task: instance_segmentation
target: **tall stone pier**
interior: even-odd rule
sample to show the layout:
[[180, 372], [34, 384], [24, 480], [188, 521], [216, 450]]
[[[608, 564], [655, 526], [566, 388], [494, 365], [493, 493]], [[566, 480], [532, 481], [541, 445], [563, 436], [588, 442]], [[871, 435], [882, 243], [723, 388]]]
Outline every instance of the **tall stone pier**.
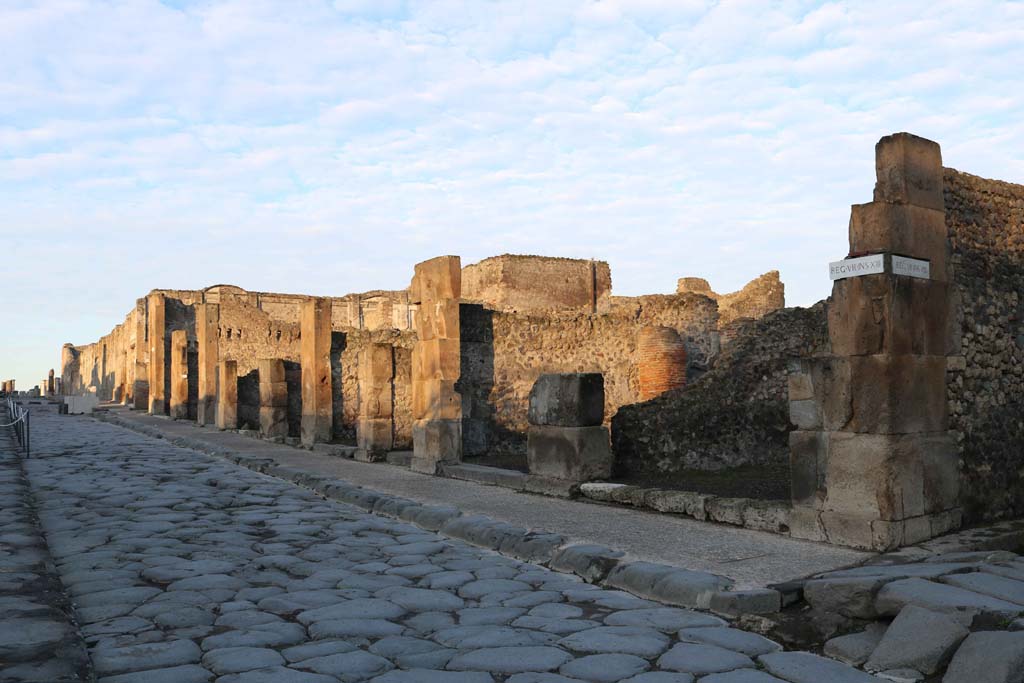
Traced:
[[135, 323], [135, 343], [133, 349], [134, 379], [131, 394], [131, 401], [129, 405], [135, 410], [147, 411], [149, 407], [148, 363], [147, 320], [147, 298], [141, 298], [136, 300]]
[[331, 440], [332, 418], [331, 366], [330, 362], [332, 305], [330, 299], [325, 297], [312, 297], [302, 302], [300, 310], [300, 349], [302, 400], [301, 439], [303, 446], [310, 447], [317, 442], [327, 442]]
[[166, 380], [166, 370], [165, 366], [166, 358], [166, 317], [166, 303], [164, 294], [155, 293], [149, 295], [147, 299], [147, 339], [149, 352], [148, 359], [148, 388], [149, 414], [160, 415], [167, 414], [167, 401], [165, 384]]
[[218, 326], [219, 322], [219, 308], [218, 304], [201, 303], [196, 305], [196, 320], [195, 325], [198, 354], [197, 393], [197, 424], [202, 425], [214, 423], [216, 402], [216, 372], [219, 350]]
[[288, 390], [285, 374], [284, 362], [280, 359], [261, 359], [258, 364], [260, 402], [259, 415], [260, 435], [266, 438], [282, 438], [288, 436]]
[[222, 430], [233, 430], [238, 428], [237, 412], [238, 408], [238, 385], [237, 362], [233, 360], [222, 359], [218, 365], [218, 379], [216, 409], [216, 426]]
[[171, 356], [170, 379], [171, 391], [169, 407], [169, 414], [174, 419], [188, 419], [188, 340], [186, 330], [176, 330], [171, 333]]
[[360, 355], [358, 369], [359, 391], [359, 418], [357, 424], [357, 450], [354, 457], [358, 460], [367, 461], [382, 461], [393, 445], [393, 414], [394, 369], [393, 348], [391, 344], [383, 343], [375, 343], [367, 346]]
[[416, 265], [410, 291], [411, 301], [418, 304], [415, 317], [416, 340], [412, 360], [413, 396], [413, 436], [414, 454], [410, 467], [417, 471], [434, 474], [443, 463], [462, 461], [462, 402], [455, 386], [460, 376], [461, 361], [460, 332], [461, 264], [459, 256], [441, 256]]
[[790, 375], [791, 420], [799, 429], [790, 435], [793, 480], [792, 535], [857, 547], [883, 550], [919, 542], [960, 526], [956, 440], [947, 430], [946, 355], [952, 350], [950, 285], [940, 146], [904, 132], [883, 138], [876, 147], [877, 182], [873, 202], [852, 207], [849, 235], [851, 257], [833, 265], [834, 289], [827, 306], [831, 355], [804, 362]]

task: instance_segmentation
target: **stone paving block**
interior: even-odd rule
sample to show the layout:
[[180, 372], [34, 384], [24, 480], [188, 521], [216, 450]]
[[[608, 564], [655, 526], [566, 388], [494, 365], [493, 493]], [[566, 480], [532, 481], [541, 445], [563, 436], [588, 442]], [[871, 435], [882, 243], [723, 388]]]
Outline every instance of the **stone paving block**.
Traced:
[[241, 672], [285, 664], [284, 658], [274, 650], [266, 648], [237, 647], [209, 651], [202, 657], [202, 665], [219, 675]]
[[699, 676], [706, 674], [719, 673], [745, 668], [755, 668], [755, 662], [745, 655], [713, 645], [680, 643], [675, 645], [657, 660], [657, 664], [661, 669], [693, 674]]
[[209, 670], [197, 665], [185, 665], [173, 667], [156, 669], [150, 669], [140, 672], [122, 674], [98, 678], [97, 683], [208, 683], [213, 680], [214, 676]]
[[501, 674], [508, 674], [533, 671], [539, 672], [556, 670], [572, 658], [570, 654], [558, 648], [546, 646], [515, 646], [511, 647], [501, 647], [483, 648], [459, 654], [450, 661], [447, 668], [454, 671], [473, 670], [481, 670]]
[[733, 628], [723, 627], [682, 628], [677, 635], [684, 642], [713, 645], [727, 649], [752, 657], [779, 651], [783, 648], [780, 645], [760, 635]]
[[985, 572], [974, 572], [943, 577], [941, 582], [954, 586], [1019, 605], [1021, 612], [1024, 612], [1024, 581], [1018, 581], [1014, 579]]
[[787, 683], [781, 679], [775, 677], [763, 672], [750, 669], [741, 669], [735, 671], [717, 674], [713, 674], [700, 679], [701, 683]]
[[202, 653], [199, 647], [194, 642], [187, 640], [172, 640], [172, 641], [96, 649], [91, 652], [94, 669], [98, 676], [199, 663]]
[[369, 683], [493, 683], [494, 679], [490, 674], [482, 672], [458, 672], [417, 669], [402, 671], [394, 670], [371, 679]]
[[595, 583], [604, 579], [617, 564], [624, 553], [597, 545], [582, 544], [565, 547], [556, 552], [550, 563], [551, 568], [556, 570], [575, 574], [590, 582]]
[[911, 605], [902, 609], [886, 631], [884, 636], [865, 664], [866, 670], [875, 672], [908, 668], [927, 674], [937, 673], [947, 663], [962, 640], [968, 636], [969, 631], [947, 615]]
[[586, 630], [563, 638], [556, 643], [565, 649], [581, 653], [621, 653], [653, 658], [664, 652], [669, 646], [670, 639], [657, 630], [641, 627], [619, 626], [605, 626]]
[[649, 667], [648, 662], [643, 658], [627, 654], [597, 654], [575, 659], [562, 666], [559, 671], [568, 676], [572, 676], [584, 680], [600, 683], [617, 683], [625, 678], [644, 671]]
[[878, 679], [871, 675], [835, 661], [804, 652], [784, 652], [765, 655], [758, 658], [768, 673], [793, 683], [864, 683], [878, 683]]
[[238, 674], [231, 674], [217, 678], [215, 683], [338, 683], [338, 679], [334, 676], [295, 670], [285, 667], [269, 667], [271, 668], [258, 669]]
[[665, 632], [675, 632], [683, 629], [703, 627], [718, 627], [728, 625], [725, 621], [711, 615], [684, 609], [669, 607], [654, 607], [656, 608], [636, 609], [616, 612], [608, 616], [605, 620], [606, 625], [623, 626], [643, 626], [653, 628]]
[[723, 577], [704, 572], [678, 569], [657, 581], [650, 592], [645, 597], [672, 605], [705, 609], [709, 607], [712, 596], [731, 587], [731, 581]]
[[987, 618], [1012, 618], [1024, 611], [1024, 607], [1015, 604], [950, 585], [928, 581], [916, 578], [910, 578], [888, 583], [878, 593], [875, 604], [878, 614], [884, 616], [895, 616], [908, 604], [916, 605], [930, 610], [954, 615], [961, 623], [970, 624], [973, 619], [980, 616]]
[[877, 622], [870, 625], [863, 631], [836, 637], [827, 641], [823, 648], [823, 653], [830, 657], [854, 666], [860, 666], [870, 657], [881, 640], [886, 628], [885, 624]]
[[782, 595], [778, 590], [770, 589], [759, 589], [757, 590], [729, 591], [720, 591], [711, 595], [708, 607], [711, 611], [728, 616], [736, 617], [748, 614], [769, 614], [779, 612], [782, 607]]
[[1024, 632], [1001, 632], [989, 631], [973, 633], [964, 641], [954, 656], [943, 678], [943, 683], [1021, 683], [1024, 679]]
[[834, 613], [853, 618], [872, 619], [876, 617], [875, 600], [878, 592], [889, 579], [874, 577], [850, 577], [846, 578], [829, 578], [810, 580], [804, 584], [803, 591], [806, 601], [817, 611], [824, 614]]

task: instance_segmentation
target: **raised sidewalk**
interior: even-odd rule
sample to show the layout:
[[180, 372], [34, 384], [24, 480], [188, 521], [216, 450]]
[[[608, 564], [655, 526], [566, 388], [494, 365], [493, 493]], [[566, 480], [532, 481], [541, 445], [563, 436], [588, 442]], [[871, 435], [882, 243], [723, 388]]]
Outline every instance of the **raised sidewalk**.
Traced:
[[140, 413], [114, 406], [109, 411], [121, 420], [154, 429], [172, 439], [183, 438], [208, 445], [210, 449], [272, 459], [287, 467], [343, 480], [366, 489], [427, 504], [453, 506], [465, 514], [483, 515], [520, 527], [557, 533], [574, 542], [603, 545], [625, 553], [624, 560], [652, 562], [721, 575], [734, 580], [736, 589], [753, 589], [863, 563], [875, 555], [871, 553], [793, 539], [773, 534], [639, 510], [523, 493], [478, 483], [419, 474], [394, 465], [364, 463], [252, 438], [238, 433]]

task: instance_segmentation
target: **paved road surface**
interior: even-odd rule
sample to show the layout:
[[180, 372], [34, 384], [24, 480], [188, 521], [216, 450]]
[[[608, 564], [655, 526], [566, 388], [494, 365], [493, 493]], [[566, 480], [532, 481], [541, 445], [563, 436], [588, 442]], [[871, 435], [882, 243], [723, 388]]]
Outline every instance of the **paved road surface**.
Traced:
[[630, 681], [634, 683], [751, 683], [877, 680], [854, 670], [800, 653], [777, 654], [778, 646], [758, 636], [732, 629], [715, 616], [661, 605], [582, 583], [578, 579], [508, 558], [319, 497], [299, 487], [109, 424], [37, 410], [33, 418], [37, 456], [25, 463], [42, 526], [61, 579], [71, 595], [96, 677], [104, 683], [224, 683], [451, 682], [564, 683], [568, 681]]

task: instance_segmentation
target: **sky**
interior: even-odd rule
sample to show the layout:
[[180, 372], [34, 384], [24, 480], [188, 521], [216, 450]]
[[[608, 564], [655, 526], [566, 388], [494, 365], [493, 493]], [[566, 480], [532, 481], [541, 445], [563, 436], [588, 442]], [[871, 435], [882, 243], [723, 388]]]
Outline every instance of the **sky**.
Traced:
[[607, 259], [616, 294], [671, 293], [679, 276], [704, 276], [718, 292], [731, 292], [765, 271], [780, 269], [789, 305], [808, 305], [830, 294], [826, 263], [846, 256], [849, 205], [872, 200], [874, 143], [885, 134], [905, 130], [940, 142], [945, 165], [986, 177], [1024, 181], [1024, 2], [909, 1], [820, 3], [670, 0], [412, 1], [398, 0], [176, 0], [172, 1], [0, 0], [0, 246], [4, 275], [0, 292], [0, 376], [28, 389], [58, 363], [62, 343], [91, 343], [123, 320], [136, 299], [154, 288], [194, 289], [225, 282], [253, 290], [328, 295], [407, 287], [414, 263], [440, 254], [459, 254], [464, 265], [501, 252]]

